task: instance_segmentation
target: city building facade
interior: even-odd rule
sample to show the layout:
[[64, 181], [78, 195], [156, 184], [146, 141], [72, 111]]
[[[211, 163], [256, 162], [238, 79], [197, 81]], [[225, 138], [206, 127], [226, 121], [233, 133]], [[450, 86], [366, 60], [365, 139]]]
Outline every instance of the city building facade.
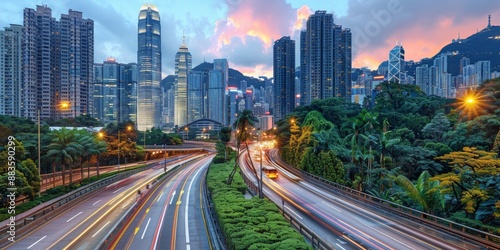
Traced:
[[161, 69], [162, 65], [161, 56], [161, 28], [159, 10], [154, 4], [143, 4], [140, 9], [138, 20], [138, 47], [137, 58], [138, 76], [137, 99], [137, 129], [144, 131], [153, 127], [161, 128], [162, 124], [162, 108], [160, 83], [161, 81]]

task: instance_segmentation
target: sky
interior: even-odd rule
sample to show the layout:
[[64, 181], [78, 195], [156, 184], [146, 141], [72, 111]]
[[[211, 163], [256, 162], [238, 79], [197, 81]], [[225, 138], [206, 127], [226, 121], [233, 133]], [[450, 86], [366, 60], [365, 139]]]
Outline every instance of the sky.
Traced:
[[4, 0], [0, 7], [0, 25], [5, 28], [11, 24], [23, 24], [23, 8], [36, 9], [36, 5], [46, 5], [52, 9], [52, 16], [59, 20], [62, 13], [67, 13], [69, 9], [83, 12], [83, 17], [94, 20], [94, 62], [103, 62], [109, 57], [114, 57], [118, 63], [137, 62], [137, 27], [139, 8], [145, 3], [155, 4], [160, 12], [162, 31], [162, 70], [164, 76], [174, 74], [175, 55], [183, 41], [183, 35], [193, 59], [193, 67], [205, 61], [210, 62], [217, 58], [227, 58], [230, 67], [250, 76], [265, 76], [272, 77], [272, 62], [273, 42], [284, 36], [289, 36], [296, 41], [296, 66], [298, 66], [300, 30], [305, 29], [305, 23], [308, 16], [318, 10], [324, 10], [334, 15], [334, 23], [345, 28], [350, 28], [353, 36], [353, 67], [376, 69], [380, 63], [387, 59], [389, 50], [401, 40], [406, 52], [406, 60], [419, 60], [426, 57], [432, 57], [445, 45], [458, 36], [465, 38], [486, 27], [488, 14], [492, 19], [492, 25], [500, 25], [500, 5], [497, 0], [355, 0], [158, 0], [151, 0], [147, 2], [132, 0], [47, 0], [40, 2], [25, 0]]

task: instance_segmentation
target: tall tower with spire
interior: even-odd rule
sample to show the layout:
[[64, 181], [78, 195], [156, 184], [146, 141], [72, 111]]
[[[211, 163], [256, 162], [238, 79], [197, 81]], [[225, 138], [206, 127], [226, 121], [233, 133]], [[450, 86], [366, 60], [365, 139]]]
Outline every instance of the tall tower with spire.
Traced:
[[186, 125], [188, 122], [188, 79], [188, 73], [191, 69], [192, 65], [192, 57], [185, 43], [185, 37], [183, 34], [183, 42], [175, 56], [175, 68], [174, 97], [175, 101], [174, 121], [175, 125], [182, 126]]
[[396, 46], [389, 52], [388, 69], [388, 81], [403, 83], [404, 83], [404, 65], [405, 51], [403, 47], [401, 41], [400, 43], [396, 43]]
[[488, 24], [487, 28], [491, 28], [491, 15], [488, 15]]
[[137, 104], [137, 124], [138, 130], [145, 130], [153, 127], [160, 128], [162, 124], [162, 113], [161, 90], [160, 86], [161, 78], [161, 29], [159, 12], [156, 6], [152, 4], [145, 4], [141, 7], [138, 19], [138, 57], [137, 61], [138, 73]]

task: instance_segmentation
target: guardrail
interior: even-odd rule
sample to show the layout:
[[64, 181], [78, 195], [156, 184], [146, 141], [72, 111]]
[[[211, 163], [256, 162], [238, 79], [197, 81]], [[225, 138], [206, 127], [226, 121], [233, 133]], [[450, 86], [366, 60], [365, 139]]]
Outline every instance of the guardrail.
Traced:
[[204, 206], [208, 219], [211, 222], [206, 224], [210, 225], [209, 228], [209, 232], [211, 239], [212, 237], [211, 244], [212, 248], [217, 250], [221, 249], [225, 249], [225, 246], [227, 246], [226, 240], [223, 233], [221, 225], [219, 224], [219, 220], [217, 215], [215, 212], [211, 194], [207, 187], [207, 174], [205, 174], [204, 181], [202, 185], [203, 193], [204, 197], [203, 201]]
[[[309, 242], [314, 249], [327, 250], [335, 249], [328, 244], [319, 237], [310, 229], [298, 220], [294, 219], [294, 217], [289, 214], [285, 211], [284, 206], [280, 206], [280, 205], [274, 202], [283, 215], [284, 218]], [[242, 177], [245, 183], [249, 189], [254, 195], [258, 193], [258, 188], [243, 172], [242, 170]], [[269, 200], [273, 202], [264, 192], [264, 197]], [[244, 159], [248, 165], [248, 157]], [[289, 205], [291, 205], [295, 207], [294, 203]], [[280, 195], [283, 200], [285, 198]]]
[[[334, 192], [341, 195], [353, 198], [357, 201], [382, 209], [381, 211], [389, 212], [397, 216], [404, 217], [446, 232], [460, 238], [483, 246], [490, 249], [500, 249], [500, 236], [496, 235], [473, 228], [457, 223], [453, 221], [430, 214], [395, 203], [375, 197], [366, 193], [350, 188], [314, 175], [289, 165], [277, 156], [277, 149], [273, 153], [274, 157], [272, 157], [266, 152], [269, 159], [273, 159], [278, 164], [294, 174], [318, 181], [317, 182], [310, 182], [328, 192]], [[319, 183], [323, 185], [316, 185]]]
[[[151, 166], [148, 165], [143, 167], [116, 174], [116, 175], [108, 177], [99, 181], [89, 184], [53, 200], [48, 202], [47, 206], [26, 216], [16, 220], [15, 230], [16, 238], [22, 236], [34, 228], [42, 225], [59, 214], [58, 212], [68, 208], [68, 206], [76, 205], [82, 200], [76, 198], [81, 198], [89, 194], [99, 190], [99, 188], [115, 182], [147, 169], [151, 167], [154, 164], [150, 164]], [[10, 227], [2, 225], [0, 239], [0, 246], [4, 246], [10, 243], [8, 239], [9, 235], [8, 232]]]
[[[119, 222], [115, 224], [108, 234], [103, 238], [99, 244], [99, 249], [109, 249], [115, 242], [116, 238], [125, 227], [125, 225], [129, 223], [130, 220], [134, 218], [136, 214], [148, 199], [140, 198], [139, 202], [137, 202], [120, 218]], [[181, 167], [185, 166], [207, 155], [201, 155], [186, 162], [179, 164], [175, 166], [169, 171], [159, 179], [156, 180], [145, 189], [150, 191], [141, 195], [141, 197], [145, 197], [147, 195], [151, 196], [153, 192], [149, 192], [161, 183], [163, 183], [171, 176], [181, 170]]]

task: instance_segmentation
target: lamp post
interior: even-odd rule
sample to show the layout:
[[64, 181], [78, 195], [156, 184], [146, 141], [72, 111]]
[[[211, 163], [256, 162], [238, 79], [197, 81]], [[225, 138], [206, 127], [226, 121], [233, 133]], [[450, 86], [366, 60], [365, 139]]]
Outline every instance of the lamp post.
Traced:
[[120, 170], [120, 140], [121, 142], [120, 135], [120, 130], [118, 130], [118, 136], [117, 151], [118, 165], [117, 163], [118, 171]]
[[164, 144], [164, 172], [168, 171], [167, 170], [166, 161], [166, 144]]
[[[96, 158], [97, 162], [97, 177], [98, 179], [100, 174], [99, 167], [100, 167], [99, 164], [99, 154], [97, 154], [97, 160]], [[98, 137], [102, 139], [104, 137], [104, 133], [103, 132], [99, 132], [98, 135]]]
[[263, 198], [263, 174], [262, 157], [262, 147], [260, 143], [259, 142], [258, 148], [259, 146], [260, 156], [260, 179], [259, 196], [261, 198]]
[[40, 198], [41, 194], [41, 189], [43, 181], [41, 175], [41, 148], [40, 150], [41, 144], [41, 134], [40, 113], [40, 109], [38, 109], [37, 111], [38, 129], [37, 127], [38, 135], [38, 173], [40, 180], [40, 185], [38, 195]]

